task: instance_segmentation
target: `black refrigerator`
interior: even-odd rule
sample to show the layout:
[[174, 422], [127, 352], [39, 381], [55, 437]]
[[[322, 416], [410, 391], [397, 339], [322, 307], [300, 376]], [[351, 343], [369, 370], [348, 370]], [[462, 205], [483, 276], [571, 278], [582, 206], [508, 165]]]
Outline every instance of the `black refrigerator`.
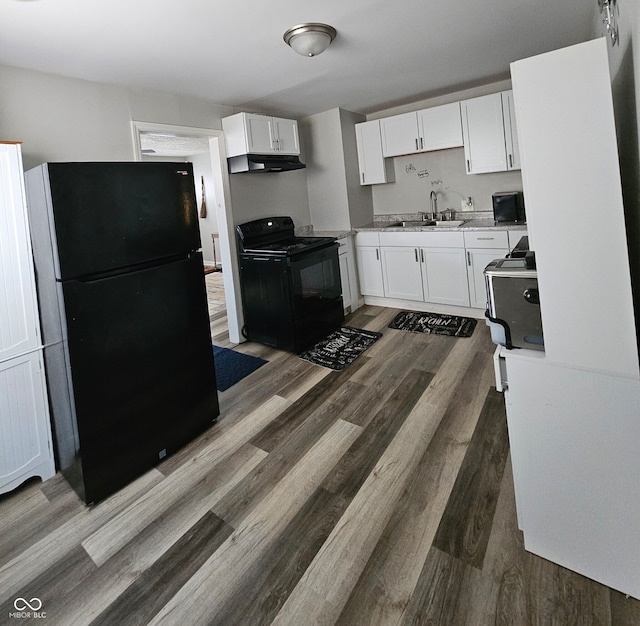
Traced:
[[219, 413], [198, 222], [193, 172], [191, 163], [111, 162], [46, 163], [25, 173], [51, 414], [57, 466], [85, 503], [93, 503], [114, 493], [211, 426]]

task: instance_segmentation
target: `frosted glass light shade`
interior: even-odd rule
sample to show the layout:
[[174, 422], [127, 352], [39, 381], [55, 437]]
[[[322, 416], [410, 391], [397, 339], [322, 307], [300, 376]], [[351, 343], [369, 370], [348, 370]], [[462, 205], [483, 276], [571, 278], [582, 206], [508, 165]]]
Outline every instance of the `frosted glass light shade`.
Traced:
[[283, 37], [284, 41], [300, 55], [312, 57], [320, 54], [325, 51], [336, 36], [336, 30], [329, 25], [317, 23], [308, 23], [292, 27], [284, 33]]

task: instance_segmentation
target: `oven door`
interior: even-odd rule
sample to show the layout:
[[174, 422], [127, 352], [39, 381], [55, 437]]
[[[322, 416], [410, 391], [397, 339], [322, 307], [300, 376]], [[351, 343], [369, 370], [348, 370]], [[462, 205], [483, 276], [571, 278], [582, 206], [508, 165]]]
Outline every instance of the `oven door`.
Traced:
[[342, 293], [338, 253], [338, 244], [334, 243], [328, 247], [297, 255], [290, 258], [291, 275], [291, 292], [294, 317], [298, 319], [314, 314], [318, 309], [341, 297]]

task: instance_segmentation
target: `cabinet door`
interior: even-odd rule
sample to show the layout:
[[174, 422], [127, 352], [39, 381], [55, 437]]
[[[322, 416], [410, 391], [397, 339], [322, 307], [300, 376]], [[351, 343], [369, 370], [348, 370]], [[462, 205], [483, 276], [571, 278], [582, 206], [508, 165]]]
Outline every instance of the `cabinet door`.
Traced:
[[297, 121], [288, 119], [278, 118], [272, 118], [272, 122], [274, 127], [273, 135], [275, 136], [276, 146], [278, 153], [296, 155], [300, 155], [300, 148]]
[[419, 141], [419, 136], [417, 118], [417, 114], [414, 112], [388, 117], [380, 120], [383, 156], [389, 157], [419, 152], [421, 148]]
[[505, 141], [507, 156], [507, 169], [512, 170], [521, 169], [518, 140], [512, 91], [502, 92], [503, 117], [504, 123]]
[[418, 123], [421, 137], [423, 141], [422, 147], [424, 151], [437, 150], [463, 146], [463, 142], [460, 107], [460, 102], [448, 104], [418, 111]]
[[0, 361], [35, 348], [39, 345], [39, 328], [33, 266], [23, 184], [23, 174], [19, 144], [0, 144], [0, 294]]
[[380, 250], [378, 247], [362, 246], [357, 246], [357, 257], [358, 273], [360, 284], [360, 290], [363, 295], [378, 296], [383, 297], [384, 293], [381, 264], [380, 255]]
[[470, 306], [475, 308], [486, 309], [487, 302], [484, 269], [492, 260], [505, 257], [509, 249], [469, 249], [466, 251], [467, 259], [468, 282], [469, 288]]
[[2, 444], [2, 454], [0, 454], [0, 494], [14, 489], [30, 476], [39, 476], [44, 480], [54, 475], [55, 471], [52, 453], [50, 446], [51, 436], [46, 390], [41, 351], [37, 351], [0, 363], [0, 440]]
[[351, 290], [349, 274], [349, 260], [347, 252], [339, 255], [340, 274], [342, 290], [343, 306], [345, 310], [351, 306]]
[[410, 247], [381, 247], [384, 293], [386, 297], [410, 300], [423, 301], [424, 297], [420, 263], [420, 256], [418, 248]]
[[387, 169], [382, 151], [382, 143], [380, 127], [380, 120], [372, 121], [355, 124], [357, 149], [360, 174], [360, 184], [364, 185], [384, 183], [389, 182], [389, 178], [387, 175]]
[[248, 153], [267, 154], [276, 153], [276, 138], [274, 134], [274, 127], [272, 123], [272, 118], [266, 116], [251, 114], [245, 114], [245, 124]]
[[465, 256], [465, 250], [461, 248], [421, 248], [421, 254], [424, 292], [424, 301], [459, 306], [469, 306], [469, 294]]
[[501, 93], [497, 93], [464, 101], [461, 103], [465, 154], [467, 173], [473, 174], [508, 170], [505, 143], [503, 114]]

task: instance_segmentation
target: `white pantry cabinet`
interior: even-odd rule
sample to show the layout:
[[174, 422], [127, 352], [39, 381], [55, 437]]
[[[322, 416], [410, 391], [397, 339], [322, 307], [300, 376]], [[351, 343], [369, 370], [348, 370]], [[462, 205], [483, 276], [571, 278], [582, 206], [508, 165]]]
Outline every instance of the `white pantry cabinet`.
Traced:
[[387, 157], [463, 146], [463, 141], [459, 102], [449, 104], [380, 119], [383, 155]]
[[[535, 250], [545, 352], [499, 348], [499, 364], [508, 385], [506, 402], [518, 517], [526, 550], [640, 600], [640, 465], [639, 442], [640, 370], [636, 325], [616, 131], [613, 103], [607, 39], [603, 37], [510, 64], [523, 166], [522, 177], [527, 203], [527, 224], [531, 246]], [[606, 251], [606, 263], [601, 254], [586, 254], [579, 262], [567, 252], [566, 233], [572, 231], [584, 249]]]
[[226, 143], [227, 157], [249, 154], [267, 154], [300, 155], [300, 147], [297, 121], [256, 114], [242, 112], [222, 119], [222, 123]]
[[44, 374], [34, 273], [24, 191], [24, 184], [20, 144], [0, 142], [0, 291], [4, 295], [0, 300], [0, 494], [18, 486], [29, 477], [40, 476], [43, 480], [52, 476], [55, 472], [51, 442], [51, 431]]
[[461, 104], [466, 170], [468, 174], [475, 174], [520, 169], [517, 137], [511, 92], [491, 94], [463, 101]]
[[380, 120], [371, 121], [355, 124], [357, 150], [360, 174], [360, 184], [365, 185], [386, 183], [394, 181], [394, 175], [393, 162], [383, 157], [380, 125]]

